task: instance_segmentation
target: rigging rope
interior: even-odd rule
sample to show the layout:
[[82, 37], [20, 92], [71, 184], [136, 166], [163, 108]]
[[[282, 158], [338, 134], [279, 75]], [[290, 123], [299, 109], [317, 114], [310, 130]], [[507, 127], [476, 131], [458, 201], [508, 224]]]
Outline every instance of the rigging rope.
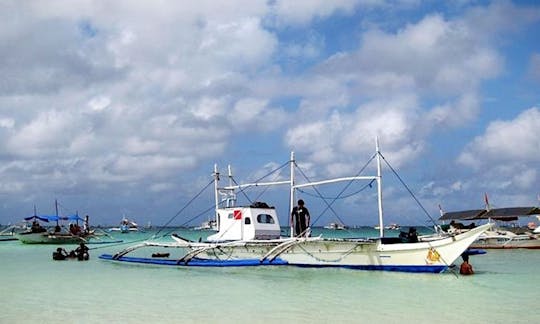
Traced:
[[[257, 183], [273, 174], [274, 173], [280, 170], [286, 166], [291, 162], [287, 161], [280, 166], [269, 172], [265, 175], [254, 181], [254, 184], [251, 186], [247, 186], [243, 188], [240, 189], [239, 193], [242, 193], [246, 198], [249, 202], [250, 204], [254, 202], [249, 198], [245, 192], [248, 188], [257, 186]], [[265, 187], [261, 193], [255, 199], [256, 202], [268, 188], [268, 186], [265, 186]], [[231, 179], [234, 183], [236, 186], [240, 186], [232, 176]]]
[[[345, 224], [336, 213], [331, 206], [333, 204], [334, 204], [337, 199], [340, 198], [343, 193], [351, 186], [354, 181], [355, 180], [350, 180], [343, 188], [334, 199], [333, 198], [330, 204], [329, 204], [316, 188], [314, 187], [320, 198], [322, 198], [327, 205], [327, 206], [319, 215], [315, 220], [313, 223], [314, 224], [317, 222], [328, 209], [331, 209], [338, 219], [342, 224]], [[357, 173], [355, 176], [359, 176], [367, 167], [376, 156], [376, 154], [374, 154], [364, 165]], [[370, 183], [359, 191], [358, 192], [364, 191], [367, 187], [367, 186], [371, 187], [371, 183], [374, 181], [371, 181]], [[301, 169], [297, 166], [297, 167], [307, 180], [310, 182]]]
[[330, 200], [334, 200], [343, 199], [349, 198], [358, 194], [368, 188], [372, 188], [372, 185], [375, 180], [372, 180], [371, 182], [355, 192], [352, 193], [344, 196], [328, 197], [320, 197], [316, 195], [310, 193], [306, 191], [301, 189], [296, 189], [299, 191], [309, 196]]
[[402, 179], [399, 175], [382, 154], [382, 153], [378, 152], [384, 161], [401, 183], [406, 189], [413, 198], [418, 205], [433, 223], [436, 227], [437, 226], [436, 222], [427, 211], [414, 194]]
[[182, 208], [167, 222], [154, 234], [154, 238], [155, 237], [168, 225], [182, 212], [198, 197], [212, 184], [214, 183], [214, 179], [212, 179], [205, 187], [190, 200], [189, 200], [187, 204]]

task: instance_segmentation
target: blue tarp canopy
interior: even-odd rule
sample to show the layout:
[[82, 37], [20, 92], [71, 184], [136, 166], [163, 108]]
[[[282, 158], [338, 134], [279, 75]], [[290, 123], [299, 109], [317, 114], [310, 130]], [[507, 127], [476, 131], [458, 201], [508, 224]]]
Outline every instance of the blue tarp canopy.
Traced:
[[44, 222], [48, 222], [50, 220], [46, 217], [48, 216], [42, 216], [32, 215], [34, 216], [26, 217], [23, 219], [27, 221], [34, 219], [35, 221], [36, 219], [40, 220]]
[[50, 221], [58, 221], [62, 218], [61, 217], [54, 215], [48, 215], [46, 216], [42, 216], [40, 217], [45, 217]]
[[80, 221], [84, 221], [83, 219], [76, 214], [68, 216], [65, 217], [62, 217], [63, 220]]
[[62, 217], [54, 215], [42, 215], [38, 216], [36, 215], [23, 218], [27, 221], [34, 219], [37, 219], [44, 222], [55, 221], [63, 220], [78, 221], [84, 221], [84, 219], [83, 219], [76, 214], [68, 216], [62, 216]]

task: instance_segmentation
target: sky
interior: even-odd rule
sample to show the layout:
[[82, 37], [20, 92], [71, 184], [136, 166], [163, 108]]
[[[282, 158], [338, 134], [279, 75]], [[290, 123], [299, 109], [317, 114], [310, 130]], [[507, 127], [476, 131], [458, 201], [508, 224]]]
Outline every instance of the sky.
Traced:
[[[0, 9], [0, 224], [15, 223], [37, 210], [38, 214], [54, 214], [54, 200], [58, 201], [61, 214], [88, 214], [92, 224], [118, 224], [123, 214], [143, 224], [196, 225], [212, 215], [204, 210], [213, 205], [213, 192], [198, 194], [211, 180], [215, 163], [223, 174], [230, 163], [238, 183], [251, 182], [287, 161], [293, 150], [299, 167], [297, 181], [311, 181], [357, 174], [374, 153], [376, 137], [388, 165], [383, 163], [383, 197], [386, 222], [423, 224], [428, 218], [439, 218], [439, 205], [446, 211], [484, 208], [486, 193], [492, 207], [539, 206], [540, 185], [540, 5], [535, 1], [339, 0], [121, 1], [29, 1], [3, 0]], [[350, 225], [376, 225], [376, 187], [363, 184], [300, 192], [318, 226], [338, 220]], [[259, 198], [278, 208], [282, 225], [287, 222], [288, 188], [275, 188], [249, 196], [249, 202]], [[288, 178], [288, 168], [272, 175], [272, 180]], [[344, 190], [331, 209], [327, 204]], [[365, 171], [371, 175], [376, 171], [371, 164]]]

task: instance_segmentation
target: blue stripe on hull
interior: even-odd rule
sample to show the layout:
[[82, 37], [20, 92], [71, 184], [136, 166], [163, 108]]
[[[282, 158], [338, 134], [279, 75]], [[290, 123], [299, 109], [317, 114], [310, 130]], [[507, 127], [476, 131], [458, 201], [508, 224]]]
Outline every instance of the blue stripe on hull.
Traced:
[[324, 265], [302, 264], [295, 264], [294, 266], [310, 268], [329, 268], [327, 267], [344, 268], [357, 270], [378, 271], [388, 271], [401, 272], [424, 273], [440, 273], [446, 270], [448, 268], [445, 266], [438, 266], [434, 265], [418, 266], [392, 265], [328, 265]]
[[113, 256], [108, 254], [104, 254], [99, 256], [100, 259], [124, 262], [137, 263], [162, 265], [177, 266], [204, 267], [239, 267], [254, 266], [277, 265], [287, 265], [287, 262], [278, 258], [271, 262], [267, 260], [262, 262], [258, 259], [225, 260], [218, 260], [194, 258], [187, 263], [182, 262], [178, 262], [178, 260], [164, 259], [141, 258], [135, 257], [129, 257], [123, 256], [118, 259], [113, 259]]
[[287, 265], [310, 268], [326, 268], [330, 267], [337, 268], [342, 268], [358, 270], [381, 271], [413, 272], [416, 273], [440, 273], [446, 270], [446, 266], [431, 265], [421, 266], [407, 266], [389, 265], [385, 266], [379, 265], [325, 265], [299, 264], [290, 265], [287, 261], [277, 258], [271, 262], [266, 260], [261, 263], [259, 259], [225, 260], [217, 260], [194, 258], [186, 264], [177, 260], [129, 257], [123, 256], [118, 259], [113, 259], [113, 255], [104, 254], [98, 257], [101, 259], [124, 262], [133, 263], [152, 264], [161, 265], [189, 267], [236, 267], [278, 265]]

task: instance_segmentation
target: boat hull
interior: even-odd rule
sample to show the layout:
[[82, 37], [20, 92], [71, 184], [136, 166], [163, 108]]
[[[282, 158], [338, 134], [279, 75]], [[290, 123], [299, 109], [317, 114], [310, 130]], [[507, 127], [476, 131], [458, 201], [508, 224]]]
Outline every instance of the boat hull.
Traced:
[[25, 244], [76, 244], [87, 241], [84, 237], [67, 234], [57, 234], [51, 233], [44, 232], [40, 233], [20, 233], [16, 234], [16, 238], [20, 241]]
[[[316, 238], [301, 238], [291, 239], [212, 243], [199, 243], [177, 240], [177, 245], [169, 245], [145, 243], [137, 247], [127, 249], [112, 257], [103, 256], [103, 259], [127, 262], [176, 265], [181, 266], [188, 266], [194, 261], [193, 265], [197, 265], [200, 260], [212, 260], [219, 263], [215, 266], [242, 266], [243, 262], [257, 260], [260, 265], [288, 265], [302, 267], [340, 267], [349, 269], [412, 272], [440, 273], [447, 269], [470, 245], [483, 232], [490, 227], [490, 223], [479, 227], [468, 232], [427, 242], [386, 244], [379, 240], [330, 239]], [[138, 250], [143, 247], [166, 248], [176, 247], [188, 251], [172, 257], [157, 260], [148, 257], [149, 253], [140, 253], [134, 257], [126, 255]], [[221, 261], [232, 261], [227, 264]], [[278, 264], [272, 262], [279, 259]], [[206, 264], [210, 266], [211, 262]]]
[[540, 249], [540, 240], [537, 235], [521, 234], [517, 234], [507, 231], [502, 231], [489, 231], [480, 236], [476, 241], [472, 243], [471, 248], [482, 249]]

